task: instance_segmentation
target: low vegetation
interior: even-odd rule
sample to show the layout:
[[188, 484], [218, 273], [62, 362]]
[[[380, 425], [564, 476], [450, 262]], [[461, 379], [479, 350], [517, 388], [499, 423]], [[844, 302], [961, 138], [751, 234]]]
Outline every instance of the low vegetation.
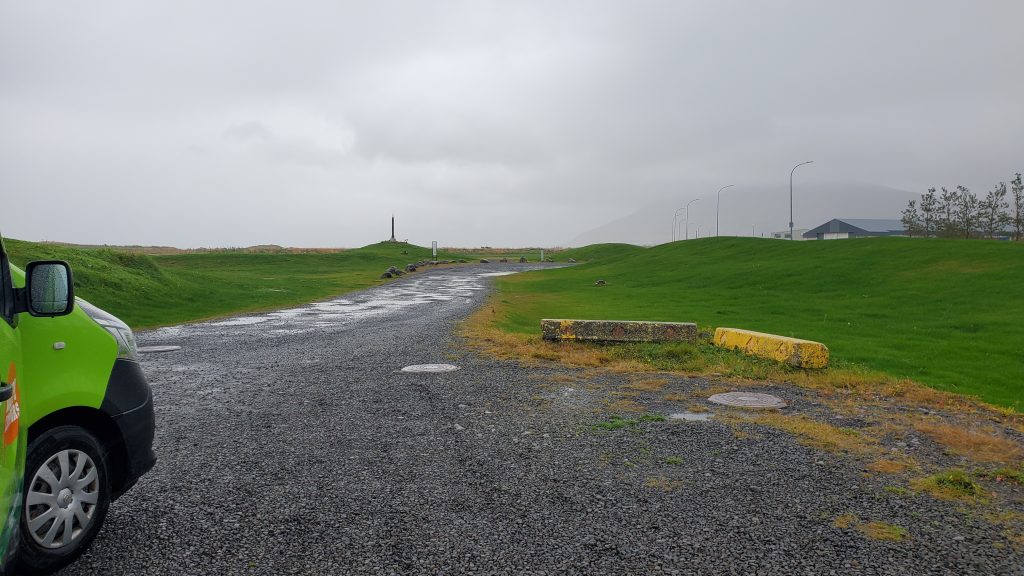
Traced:
[[942, 472], [925, 477], [916, 479], [911, 482], [911, 487], [916, 490], [930, 494], [937, 498], [945, 500], [958, 500], [983, 501], [987, 499], [987, 494], [984, 490], [965, 470], [955, 469]]
[[856, 515], [847, 513], [837, 516], [833, 521], [833, 526], [840, 529], [847, 529], [854, 525], [859, 521]]
[[641, 392], [649, 392], [653, 393], [661, 390], [669, 383], [667, 379], [661, 378], [634, 378], [626, 385], [629, 389]]
[[877, 448], [877, 443], [876, 439], [858, 430], [838, 427], [801, 415], [793, 415], [770, 411], [766, 411], [757, 414], [751, 418], [756, 423], [784, 430], [796, 437], [798, 441], [810, 447], [831, 452], [855, 454], [866, 454]]
[[903, 540], [909, 535], [906, 529], [899, 526], [879, 521], [871, 521], [858, 526], [858, 529], [867, 537], [874, 540], [885, 541], [899, 541]]
[[1024, 458], [1024, 451], [1020, 444], [1006, 437], [1000, 432], [991, 428], [983, 430], [969, 429], [963, 426], [933, 421], [917, 422], [913, 428], [923, 433], [952, 453], [979, 463], [1014, 463]]
[[904, 540], [909, 534], [906, 529], [896, 525], [880, 521], [873, 521], [863, 522], [855, 514], [841, 514], [833, 520], [832, 525], [836, 528], [843, 530], [850, 529], [855, 529], [869, 539], [881, 541], [891, 541], [895, 542]]
[[1020, 486], [1024, 486], [1024, 465], [1017, 467], [1006, 466], [989, 471], [982, 470], [977, 473], [978, 477], [998, 482], [1008, 482]]
[[900, 474], [906, 472], [913, 464], [905, 460], [896, 460], [885, 458], [881, 458], [867, 464], [867, 469], [873, 472], [884, 474]]
[[648, 414], [635, 418], [625, 418], [615, 415], [610, 416], [607, 420], [599, 422], [592, 427], [596, 430], [600, 430], [609, 431], [635, 427], [644, 422], [662, 422], [666, 420], [664, 416], [656, 414]]

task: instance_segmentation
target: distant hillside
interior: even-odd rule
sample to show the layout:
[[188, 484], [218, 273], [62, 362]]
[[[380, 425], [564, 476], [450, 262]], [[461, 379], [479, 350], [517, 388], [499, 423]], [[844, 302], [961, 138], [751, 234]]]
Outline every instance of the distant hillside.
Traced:
[[616, 243], [609, 243], [605, 244], [596, 244], [562, 251], [556, 254], [559, 261], [564, 261], [571, 258], [581, 262], [609, 259], [619, 259], [632, 256], [644, 250], [642, 247], [630, 244]]
[[348, 250], [344, 248], [306, 248], [284, 247], [277, 245], [261, 245], [245, 247], [211, 248], [203, 248], [185, 249], [167, 246], [115, 245], [93, 245], [62, 242], [44, 241], [37, 244], [84, 249], [105, 249], [149, 255], [162, 255], [219, 252], [269, 253], [334, 253]]
[[[672, 241], [673, 214], [690, 200], [700, 197], [690, 208], [690, 238], [694, 237], [700, 227], [700, 237], [714, 236], [716, 191], [680, 192], [678, 200], [655, 202], [577, 235], [566, 245], [577, 246], [613, 242], [621, 242], [649, 246]], [[813, 228], [833, 218], [866, 218], [897, 219], [909, 200], [920, 198], [919, 194], [885, 187], [868, 185], [816, 183], [804, 181], [796, 186], [794, 192], [794, 220], [796, 228]], [[789, 220], [789, 191], [787, 184], [777, 187], [737, 187], [723, 191], [721, 202], [721, 234], [732, 236], [768, 236], [773, 232], [787, 229]], [[684, 236], [682, 221], [685, 212], [680, 210], [678, 240]]]

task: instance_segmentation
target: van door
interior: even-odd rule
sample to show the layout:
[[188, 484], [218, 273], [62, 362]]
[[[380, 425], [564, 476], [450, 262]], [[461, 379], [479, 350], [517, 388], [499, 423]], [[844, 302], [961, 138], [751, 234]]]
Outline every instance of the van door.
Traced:
[[24, 471], [24, 435], [19, 432], [19, 421], [20, 407], [18, 403], [17, 384], [17, 370], [20, 363], [20, 345], [15, 321], [12, 281], [7, 256], [0, 237], [0, 327], [0, 414], [0, 422], [4, 423], [0, 442], [0, 523], [0, 574], [5, 574], [12, 564], [11, 560], [18, 541], [17, 528], [20, 524], [18, 516], [21, 508], [21, 496]]

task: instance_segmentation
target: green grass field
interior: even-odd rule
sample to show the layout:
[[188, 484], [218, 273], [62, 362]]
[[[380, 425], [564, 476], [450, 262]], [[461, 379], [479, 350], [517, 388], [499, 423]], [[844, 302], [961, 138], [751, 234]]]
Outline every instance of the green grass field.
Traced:
[[[560, 262], [570, 257], [591, 262], [568, 269], [539, 271], [498, 279], [500, 311], [495, 323], [505, 331], [537, 335], [541, 318], [615, 319], [690, 321], [709, 327], [737, 327], [821, 341], [829, 346], [834, 360], [904, 377], [944, 390], [979, 396], [989, 402], [1024, 410], [1024, 244], [1006, 242], [892, 238], [823, 242], [787, 242], [762, 239], [710, 238], [644, 248], [618, 244], [593, 246], [557, 254]], [[605, 279], [607, 286], [593, 286], [596, 279]]]
[[[235, 251], [150, 256], [107, 249], [85, 249], [7, 239], [5, 243], [12, 262], [22, 268], [30, 260], [65, 259], [72, 265], [77, 295], [114, 314], [135, 328], [154, 327], [234, 313], [292, 306], [379, 284], [381, 273], [390, 266], [404, 267], [408, 263], [430, 258], [430, 249], [402, 243], [383, 243], [334, 253], [251, 253]], [[453, 259], [461, 256], [440, 252], [440, 259]]]

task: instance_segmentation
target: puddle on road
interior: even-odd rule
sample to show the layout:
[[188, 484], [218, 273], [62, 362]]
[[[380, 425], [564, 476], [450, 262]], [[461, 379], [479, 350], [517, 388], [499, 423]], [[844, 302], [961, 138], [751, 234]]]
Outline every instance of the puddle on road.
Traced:
[[[175, 337], [208, 334], [230, 335], [243, 333], [267, 337], [277, 337], [317, 330], [323, 330], [418, 306], [426, 307], [452, 301], [469, 302], [477, 292], [487, 289], [489, 278], [508, 275], [535, 268], [523, 267], [514, 271], [488, 272], [470, 269], [406, 279], [335, 299], [262, 314], [242, 316], [209, 322], [160, 328], [142, 336], [146, 340], [150, 335], [154, 340]], [[259, 329], [254, 331], [247, 328], [259, 324]]]
[[211, 322], [209, 326], [240, 326], [251, 325], [264, 322], [270, 320], [270, 317], [242, 317], [223, 321]]
[[137, 347], [137, 352], [141, 354], [152, 354], [172, 352], [180, 350], [182, 346], [170, 345], [154, 345], [150, 346], [141, 346]]
[[177, 326], [163, 327], [155, 330], [150, 334], [159, 334], [166, 337], [172, 337], [180, 335], [184, 327], [178, 324]]
[[689, 421], [698, 421], [702, 422], [711, 420], [713, 417], [713, 413], [707, 412], [700, 413], [688, 412], [681, 412], [679, 413], [674, 413], [669, 415], [670, 419]]

